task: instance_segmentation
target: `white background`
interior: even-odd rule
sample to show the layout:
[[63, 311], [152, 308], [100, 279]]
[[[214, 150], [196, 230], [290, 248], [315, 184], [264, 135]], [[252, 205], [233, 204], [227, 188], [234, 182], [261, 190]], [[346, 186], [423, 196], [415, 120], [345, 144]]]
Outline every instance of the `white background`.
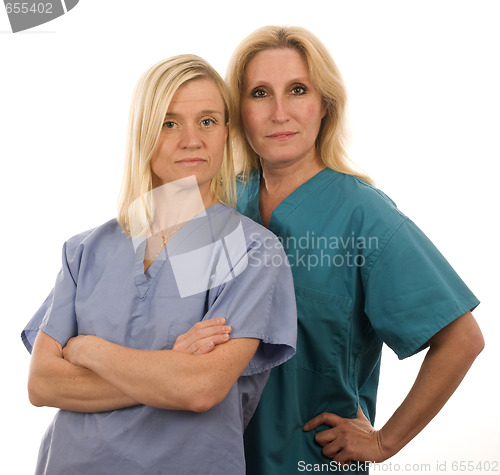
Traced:
[[[351, 134], [350, 157], [427, 233], [482, 302], [474, 313], [485, 335], [487, 346], [454, 396], [434, 421], [411, 443], [382, 468], [389, 473], [411, 468], [414, 473], [454, 473], [452, 461], [500, 461], [498, 390], [498, 316], [495, 299], [498, 294], [498, 176], [500, 116], [499, 17], [495, 1], [340, 1], [328, 0], [244, 2], [231, 1], [82, 0], [72, 11], [56, 20], [23, 33], [11, 34], [6, 12], [0, 7], [0, 111], [2, 295], [2, 420], [1, 463], [8, 474], [32, 474], [41, 437], [55, 410], [30, 406], [26, 386], [29, 357], [19, 338], [20, 331], [50, 291], [60, 264], [61, 245], [68, 237], [113, 218], [121, 176], [126, 121], [132, 88], [144, 69], [170, 55], [188, 52], [205, 57], [223, 74], [232, 49], [251, 31], [266, 24], [293, 24], [307, 27], [325, 43], [336, 60], [348, 87]], [[389, 350], [384, 353], [376, 427], [383, 424], [409, 391], [423, 355], [399, 362]]]

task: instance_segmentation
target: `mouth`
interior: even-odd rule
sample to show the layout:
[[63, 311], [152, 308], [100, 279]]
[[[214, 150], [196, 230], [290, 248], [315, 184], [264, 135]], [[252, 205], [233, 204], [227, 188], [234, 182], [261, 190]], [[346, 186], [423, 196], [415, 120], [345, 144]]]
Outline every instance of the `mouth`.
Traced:
[[180, 160], [175, 161], [176, 164], [187, 166], [195, 166], [202, 163], [206, 162], [206, 160], [198, 157], [193, 157], [191, 158], [187, 158]]
[[297, 132], [287, 131], [280, 131], [275, 133], [274, 133], [267, 136], [269, 138], [277, 140], [287, 140], [297, 135]]

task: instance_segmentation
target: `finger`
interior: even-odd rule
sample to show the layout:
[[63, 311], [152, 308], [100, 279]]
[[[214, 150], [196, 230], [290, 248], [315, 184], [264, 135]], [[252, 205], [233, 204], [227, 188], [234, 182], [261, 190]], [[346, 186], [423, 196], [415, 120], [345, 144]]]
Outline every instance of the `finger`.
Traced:
[[191, 346], [186, 349], [193, 354], [204, 354], [209, 352], [213, 350], [216, 346], [224, 343], [229, 340], [229, 334], [223, 334], [221, 335], [217, 335], [194, 342]]
[[322, 454], [329, 458], [334, 459], [332, 460], [338, 461], [341, 456], [342, 447], [337, 439], [328, 444], [322, 447]]
[[206, 354], [212, 351], [215, 347], [214, 343], [210, 342], [209, 342], [197, 350], [192, 354], [197, 355], [199, 355]]
[[[209, 337], [213, 335], [222, 334], [231, 332], [231, 327], [223, 324], [226, 320], [222, 318], [220, 319], [211, 319], [213, 320], [199, 322], [196, 324], [185, 333], [179, 336], [178, 339], [180, 341], [186, 341], [187, 339], [187, 344], [191, 344], [194, 341]], [[219, 320], [219, 323], [215, 323], [215, 320]]]
[[336, 434], [335, 429], [327, 429], [329, 430], [322, 431], [317, 433], [314, 438], [316, 443], [321, 446], [323, 447], [333, 442], [336, 438]]
[[204, 329], [202, 328], [207, 328], [215, 326], [220, 326], [225, 324], [226, 320], [226, 319], [222, 317], [217, 317], [219, 318], [214, 318], [206, 320], [203, 320], [194, 325], [193, 328]]
[[324, 412], [313, 418], [306, 423], [303, 427], [303, 431], [309, 431], [323, 424], [328, 425], [332, 427], [336, 427], [339, 423], [345, 420], [339, 416], [335, 414], [329, 413]]
[[227, 326], [218, 326], [216, 327], [211, 327], [202, 329], [185, 338], [183, 342], [187, 349], [197, 350], [203, 345], [210, 341], [217, 345], [218, 344], [226, 342], [229, 338], [229, 334], [231, 331], [231, 327]]

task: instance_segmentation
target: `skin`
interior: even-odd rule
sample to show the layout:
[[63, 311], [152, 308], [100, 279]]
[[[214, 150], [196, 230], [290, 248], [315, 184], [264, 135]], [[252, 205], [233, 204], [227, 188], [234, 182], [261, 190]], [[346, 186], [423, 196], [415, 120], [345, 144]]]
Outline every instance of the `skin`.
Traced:
[[[43, 332], [39, 332], [34, 344], [30, 364], [28, 383], [28, 392], [31, 403], [37, 407], [48, 406], [78, 412], [98, 412], [114, 410], [139, 404], [138, 400], [125, 394], [110, 383], [89, 369], [72, 363], [68, 359], [70, 354], [68, 345], [63, 349], [57, 341]], [[195, 355], [203, 355], [213, 350], [215, 346], [228, 341], [231, 328], [225, 324], [225, 319], [217, 318], [196, 323], [186, 334], [178, 337], [171, 351]]]
[[225, 120], [224, 102], [215, 83], [207, 79], [197, 79], [189, 82], [179, 87], [173, 97], [168, 109], [156, 149], [151, 159], [152, 180], [153, 188], [194, 175], [197, 181], [198, 188], [206, 207], [214, 203], [210, 190], [210, 182], [220, 168], [222, 163], [224, 149], [228, 134], [228, 124]]
[[[49, 406], [80, 412], [94, 412], [107, 411], [140, 404], [166, 409], [205, 411], [222, 401], [253, 356], [260, 340], [240, 338], [228, 341], [231, 328], [225, 325], [224, 318], [197, 323], [191, 330], [178, 338], [172, 350], [150, 351], [135, 350], [114, 344], [96, 336], [80, 335], [69, 340], [64, 349], [55, 339], [40, 331], [33, 347], [29, 373], [28, 388], [30, 400], [35, 406]], [[178, 88], [169, 108], [159, 142], [151, 161], [154, 187], [195, 175], [205, 207], [216, 202], [210, 193], [210, 182], [220, 168], [229, 125], [224, 121], [224, 104], [216, 85], [208, 80], [194, 80]]]
[[243, 126], [248, 142], [260, 157], [263, 173], [260, 194], [260, 209], [263, 222], [267, 226], [273, 209], [301, 184], [307, 181], [325, 167], [316, 152], [315, 143], [325, 110], [319, 93], [314, 87], [310, 78], [307, 65], [299, 53], [292, 49], [271, 49], [259, 53], [246, 67], [240, 103]]

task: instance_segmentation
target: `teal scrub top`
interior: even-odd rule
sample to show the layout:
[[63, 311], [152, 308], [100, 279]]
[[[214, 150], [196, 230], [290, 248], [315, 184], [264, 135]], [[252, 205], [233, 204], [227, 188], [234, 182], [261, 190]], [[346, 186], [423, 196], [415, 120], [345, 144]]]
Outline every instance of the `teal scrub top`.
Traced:
[[[402, 359], [425, 348], [429, 339], [453, 320], [477, 306], [479, 302], [436, 248], [415, 224], [397, 209], [396, 205], [381, 191], [355, 177], [324, 169], [298, 188], [274, 209], [268, 227], [281, 241], [292, 268], [298, 313], [298, 335], [296, 355], [280, 367], [273, 369], [257, 410], [245, 433], [245, 445], [248, 475], [291, 475], [318, 464], [328, 464], [330, 460], [321, 454], [321, 447], [314, 442], [314, 433], [327, 428], [323, 426], [311, 432], [302, 431], [303, 424], [321, 412], [330, 412], [346, 418], [356, 418], [359, 404], [367, 417], [374, 423], [382, 344], [386, 343]], [[259, 210], [260, 173], [253, 173], [247, 184], [238, 188], [238, 211], [262, 224]]]

